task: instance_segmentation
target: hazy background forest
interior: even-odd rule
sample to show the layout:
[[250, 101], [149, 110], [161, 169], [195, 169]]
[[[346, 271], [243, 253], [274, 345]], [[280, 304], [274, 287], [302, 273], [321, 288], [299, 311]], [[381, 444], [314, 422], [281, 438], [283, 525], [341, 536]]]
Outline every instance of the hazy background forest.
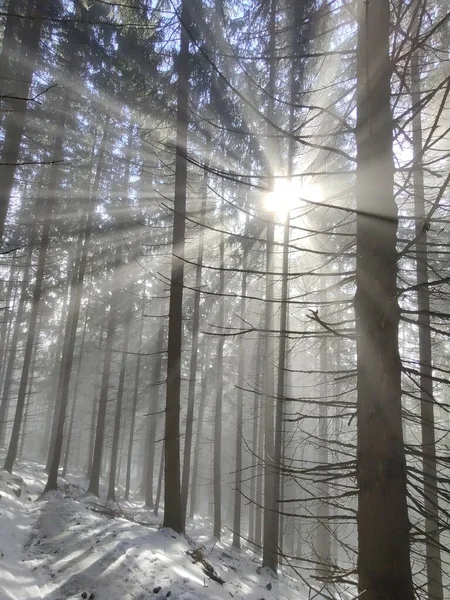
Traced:
[[363, 598], [367, 600], [450, 599], [449, 533], [450, 501], [449, 441], [450, 141], [450, 4], [445, 0], [4, 0], [0, 1], [0, 236], [0, 461], [0, 599], [77, 598], [88, 589], [97, 599], [198, 598]]

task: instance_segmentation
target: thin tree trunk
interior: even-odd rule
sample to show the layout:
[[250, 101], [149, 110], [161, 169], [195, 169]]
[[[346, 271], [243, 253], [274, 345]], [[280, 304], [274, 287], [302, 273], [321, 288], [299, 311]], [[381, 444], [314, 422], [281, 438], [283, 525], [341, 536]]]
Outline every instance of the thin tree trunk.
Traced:
[[217, 351], [216, 399], [215, 404], [214, 433], [213, 485], [214, 491], [214, 523], [213, 534], [219, 541], [221, 536], [222, 514], [222, 495], [221, 491], [222, 481], [221, 469], [223, 457], [222, 456], [222, 415], [223, 393], [223, 374], [224, 342], [223, 329], [225, 325], [225, 308], [223, 295], [225, 290], [224, 251], [225, 242], [224, 235], [225, 234], [221, 233], [220, 240], [220, 256], [219, 293], [219, 335]]
[[70, 449], [73, 433], [73, 429], [77, 405], [78, 387], [80, 379], [81, 370], [85, 341], [87, 330], [90, 294], [89, 293], [87, 307], [84, 319], [84, 323], [82, 337], [80, 345], [79, 356], [73, 394], [72, 407], [69, 424], [69, 427], [67, 435], [67, 440], [64, 457], [62, 476], [66, 477], [70, 455]]
[[139, 328], [136, 363], [134, 385], [133, 398], [131, 410], [130, 430], [127, 457], [125, 491], [124, 499], [129, 500], [130, 489], [131, 471], [133, 447], [134, 438], [135, 422], [139, 392], [139, 387], [141, 363], [141, 357], [140, 353], [142, 348], [145, 303], [145, 295], [142, 302], [142, 313]]
[[[23, 459], [24, 448], [26, 439], [26, 427], [28, 423], [30, 407], [32, 403], [32, 393], [35, 376], [36, 368], [38, 345], [36, 344], [34, 348], [32, 361], [31, 362], [31, 371], [28, 386], [27, 397], [24, 416], [19, 449], [18, 456]], [[37, 340], [39, 337], [42, 321], [42, 316], [39, 320], [39, 323], [37, 327]]]
[[[245, 364], [246, 343], [241, 335], [239, 342], [239, 358], [237, 388], [237, 412], [236, 435], [235, 483], [234, 499], [233, 539], [232, 544], [235, 548], [240, 549], [242, 500], [241, 492], [242, 482], [242, 446], [243, 424], [243, 392]], [[242, 265], [243, 270], [241, 290], [241, 297], [240, 316], [243, 323], [245, 321], [246, 311], [247, 277], [247, 262], [248, 250], [245, 246]]]
[[[412, 121], [414, 164], [413, 176], [416, 224], [417, 254], [416, 258], [419, 342], [421, 421], [423, 464], [426, 549], [427, 587], [429, 600], [443, 600], [442, 570], [439, 529], [439, 504], [437, 483], [438, 479], [436, 460], [436, 450], [433, 382], [432, 351], [430, 325], [430, 302], [428, 282], [428, 250], [427, 229], [424, 225], [425, 215], [424, 174], [422, 160], [423, 147], [421, 113], [415, 110], [421, 102], [420, 49], [416, 49], [411, 58], [411, 101], [414, 112]], [[420, 19], [420, 0], [418, 0], [415, 21], [413, 39], [418, 39]]]
[[390, 105], [390, 80], [392, 67], [389, 54], [390, 5], [384, 0], [360, 1], [357, 58], [357, 126], [356, 131], [357, 153], [356, 187], [357, 209], [356, 285], [355, 308], [357, 335], [357, 467], [358, 505], [357, 511], [359, 592], [367, 600], [382, 600], [391, 599], [414, 600], [410, 561], [405, 454], [402, 427], [401, 363], [398, 346], [399, 312], [397, 280], [397, 207], [394, 199], [393, 120]]
[[154, 473], [155, 453], [156, 435], [158, 418], [160, 390], [162, 371], [162, 349], [164, 342], [164, 325], [160, 324], [156, 346], [156, 352], [159, 352], [156, 356], [152, 371], [151, 392], [149, 408], [150, 410], [147, 433], [148, 438], [146, 464], [146, 469], [145, 506], [153, 509], [153, 495]]
[[261, 510], [255, 505], [258, 503], [256, 490], [259, 479], [259, 467], [260, 457], [258, 445], [258, 436], [260, 428], [258, 415], [260, 400], [260, 391], [262, 376], [262, 364], [263, 352], [262, 352], [264, 337], [260, 335], [257, 342], [257, 346], [255, 364], [255, 390], [253, 396], [253, 406], [252, 410], [253, 416], [252, 443], [251, 472], [250, 488], [249, 521], [249, 541], [256, 545], [261, 545]]
[[206, 341], [203, 347], [201, 367], [202, 368], [201, 381], [201, 391], [198, 414], [195, 443], [191, 486], [190, 509], [189, 513], [190, 519], [194, 517], [197, 511], [198, 474], [200, 454], [200, 445], [202, 437], [206, 402], [207, 400], [207, 373], [205, 365], [206, 354]]
[[[319, 496], [318, 512], [317, 516], [318, 520], [318, 525], [316, 529], [316, 551], [318, 563], [316, 567], [316, 574], [318, 578], [327, 578], [330, 572], [331, 556], [331, 541], [329, 528], [330, 524], [329, 517], [329, 506], [328, 501], [329, 491], [327, 482], [319, 479], [326, 479], [327, 475], [323, 474], [319, 476], [318, 488]], [[328, 448], [328, 412], [326, 403], [328, 398], [328, 384], [327, 380], [328, 374], [328, 340], [325, 336], [320, 343], [320, 352], [319, 356], [320, 366], [320, 379], [319, 394], [320, 398], [318, 427], [319, 435], [318, 465], [325, 467], [329, 464]], [[320, 300], [323, 306], [327, 299], [326, 287], [328, 283], [324, 277], [320, 294]]]
[[[198, 350], [199, 338], [200, 306], [200, 290], [202, 278], [202, 269], [204, 246], [204, 228], [201, 226], [199, 235], [197, 261], [196, 267], [195, 290], [193, 317], [190, 365], [188, 396], [184, 452], [184, 456], [182, 480], [182, 507], [184, 523], [183, 529], [185, 525], [189, 488], [189, 482], [191, 462], [193, 422], [194, 413]], [[200, 213], [200, 221], [204, 221], [206, 210], [207, 182], [207, 172], [205, 168], [204, 174], [203, 189], [203, 195]]]
[[[274, 410], [274, 394], [275, 388], [273, 363], [274, 355], [274, 343], [271, 334], [267, 333], [265, 337], [264, 403], [264, 513], [263, 536], [263, 551], [262, 564], [276, 573], [278, 561], [278, 521], [279, 517], [277, 504], [279, 489], [279, 479], [275, 473], [279, 467], [275, 461]], [[275, 281], [273, 276], [274, 268], [274, 215], [270, 214], [267, 223], [266, 258], [266, 287], [265, 326], [267, 330], [274, 329], [274, 306], [273, 302]], [[270, 43], [269, 92], [268, 115], [270, 122], [274, 122], [274, 102], [276, 71], [275, 67], [276, 0], [271, 0], [270, 17]], [[269, 190], [273, 190], [274, 181], [272, 172], [269, 172]]]
[[121, 245], [117, 244], [115, 252], [111, 290], [110, 308], [107, 325], [107, 332], [104, 353], [104, 358], [96, 428], [90, 481], [87, 492], [97, 496], [99, 495], [99, 486], [104, 439], [106, 414], [111, 366], [111, 357], [116, 326], [117, 308], [118, 273], [121, 262]]
[[156, 496], [155, 501], [154, 512], [155, 516], [158, 516], [160, 501], [162, 493], [163, 476], [164, 472], [165, 450], [164, 448], [165, 442], [163, 439], [160, 457], [160, 462], [158, 480]]
[[116, 408], [114, 422], [110, 467], [109, 478], [109, 484], [107, 500], [112, 501], [116, 500], [115, 492], [116, 482], [116, 478], [117, 462], [119, 446], [120, 430], [124, 388], [126, 369], [127, 358], [129, 339], [130, 321], [131, 315], [127, 315], [126, 318], [125, 331], [119, 378]]

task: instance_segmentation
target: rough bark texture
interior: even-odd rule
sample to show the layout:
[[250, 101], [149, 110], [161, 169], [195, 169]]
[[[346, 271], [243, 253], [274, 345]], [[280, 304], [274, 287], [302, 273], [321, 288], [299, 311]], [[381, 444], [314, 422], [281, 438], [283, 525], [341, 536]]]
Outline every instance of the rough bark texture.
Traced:
[[410, 600], [414, 598], [409, 553], [409, 524], [407, 508], [406, 470], [401, 411], [401, 365], [398, 346], [399, 308], [397, 298], [397, 254], [396, 249], [397, 209], [393, 194], [394, 169], [392, 148], [393, 126], [390, 106], [389, 3], [384, 0], [360, 1], [357, 61], [357, 170], [356, 185], [357, 207], [357, 249], [355, 310], [357, 331], [357, 480], [359, 492], [357, 517], [359, 590], [366, 600]]
[[188, 117], [189, 57], [188, 11], [188, 1], [183, 0], [181, 19], [181, 36], [180, 49], [177, 60], [178, 83], [177, 128], [175, 178], [175, 188], [173, 236], [168, 335], [167, 387], [166, 392], [165, 438], [164, 495], [164, 526], [169, 527], [179, 533], [183, 533], [183, 522], [180, 477], [180, 393], [182, 346], [182, 314], [184, 270], [185, 221], [186, 201], [187, 167], [186, 155], [187, 149]]

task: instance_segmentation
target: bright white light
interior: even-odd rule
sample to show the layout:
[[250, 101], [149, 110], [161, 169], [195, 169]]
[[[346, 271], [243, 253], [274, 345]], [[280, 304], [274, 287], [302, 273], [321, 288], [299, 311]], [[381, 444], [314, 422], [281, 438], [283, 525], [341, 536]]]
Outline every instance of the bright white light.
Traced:
[[304, 201], [320, 202], [322, 198], [322, 194], [320, 188], [316, 185], [311, 184], [303, 185], [298, 182], [280, 178], [275, 180], [274, 189], [266, 194], [264, 202], [266, 210], [275, 214], [280, 220], [284, 220], [290, 211], [301, 207]]

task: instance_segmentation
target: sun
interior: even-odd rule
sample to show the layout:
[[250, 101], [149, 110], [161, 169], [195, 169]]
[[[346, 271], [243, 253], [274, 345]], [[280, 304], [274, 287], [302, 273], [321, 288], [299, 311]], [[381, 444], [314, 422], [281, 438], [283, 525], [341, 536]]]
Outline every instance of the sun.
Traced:
[[321, 202], [322, 194], [320, 187], [313, 184], [301, 184], [297, 181], [290, 180], [286, 178], [276, 178], [273, 190], [265, 194], [264, 203], [265, 209], [269, 212], [274, 213], [280, 220], [284, 221], [290, 212], [303, 206], [305, 201]]

